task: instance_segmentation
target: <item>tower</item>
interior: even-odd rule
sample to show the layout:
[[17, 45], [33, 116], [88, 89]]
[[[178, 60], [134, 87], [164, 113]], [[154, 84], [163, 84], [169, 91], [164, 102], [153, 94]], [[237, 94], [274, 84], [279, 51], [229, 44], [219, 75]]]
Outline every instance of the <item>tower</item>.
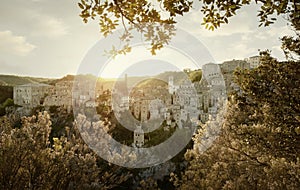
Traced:
[[174, 83], [173, 76], [169, 76], [168, 89], [169, 87], [169, 93], [172, 94], [174, 93]]
[[134, 142], [133, 144], [137, 147], [142, 147], [144, 144], [144, 131], [142, 129], [141, 125], [138, 125], [134, 131]]

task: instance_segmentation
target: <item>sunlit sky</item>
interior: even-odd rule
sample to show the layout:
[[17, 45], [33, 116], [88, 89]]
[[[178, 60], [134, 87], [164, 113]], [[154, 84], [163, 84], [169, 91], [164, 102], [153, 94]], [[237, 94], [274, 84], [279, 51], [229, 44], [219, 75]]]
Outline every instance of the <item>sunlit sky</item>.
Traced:
[[105, 65], [98, 75], [103, 78], [118, 77], [122, 77], [122, 75], [126, 73], [129, 76], [142, 76], [144, 75], [149, 76], [153, 76], [166, 71], [170, 70], [181, 71], [186, 68], [199, 69], [189, 58], [182, 54], [174, 50], [169, 48], [165, 48], [158, 52], [156, 56], [152, 56], [147, 49], [140, 47], [136, 47], [138, 48], [133, 48], [130, 54], [117, 56], [116, 58], [109, 61]]
[[[0, 74], [7, 74], [42, 77], [60, 77], [70, 74], [74, 74], [78, 73], [78, 69], [84, 62], [88, 53], [98, 43], [109, 50], [111, 48], [110, 44], [102, 43], [103, 38], [99, 32], [98, 22], [94, 21], [84, 24], [79, 16], [80, 11], [75, 0], [0, 0]], [[201, 23], [202, 19], [202, 15], [198, 8], [194, 8], [193, 11], [182, 18], [178, 19], [178, 27], [185, 30], [198, 39], [209, 52], [212, 58], [210, 61], [220, 63], [227, 60], [238, 59], [242, 59], [258, 54], [258, 49], [264, 50], [268, 49], [272, 50], [272, 55], [281, 60], [285, 58], [280, 48], [280, 37], [287, 34], [293, 34], [289, 27], [281, 16], [273, 26], [258, 28], [257, 7], [255, 4], [242, 8], [235, 17], [230, 19], [228, 25], [224, 25], [219, 29], [213, 32], [205, 30]], [[197, 68], [191, 59], [177, 51], [172, 53], [173, 50], [166, 48], [156, 56], [152, 56], [147, 52], [138, 47], [133, 49], [132, 54], [127, 56], [120, 56], [113, 60], [100, 64], [98, 75], [112, 78], [117, 76], [121, 73], [139, 63], [146, 64], [156, 62], [167, 63], [180, 69], [187, 68]], [[144, 74], [152, 75], [156, 74], [171, 67], [154, 65], [150, 67], [145, 65], [145, 74], [141, 66], [136, 66], [136, 72], [128, 71], [131, 75], [140, 75]], [[98, 56], [104, 56], [100, 52]], [[201, 64], [207, 60], [205, 58]]]

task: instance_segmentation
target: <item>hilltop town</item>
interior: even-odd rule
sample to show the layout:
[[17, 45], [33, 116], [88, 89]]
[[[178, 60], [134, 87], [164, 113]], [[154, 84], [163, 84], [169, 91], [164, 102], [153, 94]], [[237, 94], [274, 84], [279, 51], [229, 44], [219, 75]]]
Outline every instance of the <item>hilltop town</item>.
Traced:
[[[233, 72], [237, 69], [249, 69], [256, 68], [259, 64], [259, 56], [255, 56], [242, 60], [236, 60], [226, 61], [221, 64], [208, 63], [203, 66], [201, 72], [197, 71], [197, 77], [202, 80], [191, 80], [191, 76], [195, 77], [195, 72], [190, 69], [186, 69], [179, 74], [175, 72], [168, 72], [164, 75], [159, 75], [145, 79], [141, 78], [135, 86], [128, 85], [129, 78], [126, 74], [124, 78], [113, 82], [105, 82], [89, 75], [75, 76], [68, 76], [58, 80], [53, 80], [47, 83], [36, 82], [13, 86], [13, 99], [14, 105], [17, 105], [14, 112], [20, 115], [29, 115], [34, 108], [38, 107], [42, 107], [47, 110], [54, 106], [58, 107], [68, 113], [72, 113], [74, 106], [79, 109], [96, 108], [98, 113], [94, 113], [98, 118], [106, 116], [102, 113], [105, 109], [106, 115], [113, 112], [118, 121], [123, 120], [124, 112], [128, 112], [127, 116], [130, 115], [133, 117], [125, 117], [130, 123], [138, 126], [134, 136], [138, 133], [142, 135], [144, 130], [148, 130], [141, 123], [147, 123], [158, 121], [164, 121], [164, 129], [169, 130], [176, 127], [187, 127], [191, 122], [195, 124], [200, 123], [204, 123], [210, 119], [215, 119], [219, 109], [223, 106], [227, 99], [227, 95], [233, 91], [238, 89], [233, 80]], [[136, 146], [144, 146], [144, 139], [137, 137]], [[8, 109], [6, 111], [13, 111]]]

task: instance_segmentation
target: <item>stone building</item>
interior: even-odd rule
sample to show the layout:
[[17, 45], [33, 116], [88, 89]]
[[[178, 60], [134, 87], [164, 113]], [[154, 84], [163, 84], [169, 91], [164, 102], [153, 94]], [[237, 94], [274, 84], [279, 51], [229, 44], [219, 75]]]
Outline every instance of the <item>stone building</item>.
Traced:
[[94, 107], [97, 105], [95, 101], [96, 99], [96, 95], [95, 82], [86, 76], [79, 76], [74, 80], [73, 78], [66, 80], [61, 80], [53, 86], [45, 84], [35, 83], [28, 84], [16, 86], [14, 88], [14, 103], [22, 106], [28, 108], [33, 108], [37, 106], [43, 106], [47, 107], [54, 106], [59, 106], [65, 108], [69, 112], [71, 111], [73, 104], [76, 106], [89, 106]]
[[173, 105], [170, 107], [171, 117], [174, 122], [175, 120], [175, 122], [178, 126], [179, 127], [181, 128], [181, 109], [180, 105], [176, 104], [178, 105]]
[[150, 119], [156, 119], [161, 117], [165, 115], [165, 111], [163, 103], [163, 101], [159, 99], [155, 99], [151, 101], [149, 105], [150, 117]]
[[45, 97], [44, 106], [61, 106], [65, 108], [69, 111], [71, 110], [72, 104], [72, 90], [74, 82], [72, 81], [60, 81], [55, 84], [54, 88], [52, 88], [51, 92]]
[[176, 90], [180, 87], [174, 84], [174, 80], [173, 76], [170, 76], [169, 78], [168, 85], [168, 89], [170, 94], [174, 94], [172, 93], [176, 92]]
[[14, 103], [21, 106], [29, 108], [33, 108], [44, 104], [45, 97], [50, 93], [53, 88], [53, 86], [45, 84], [39, 83], [29, 83], [31, 84], [27, 84], [16, 86], [14, 87], [13, 91], [13, 95]]
[[123, 112], [129, 110], [129, 102], [130, 104], [129, 96], [127, 80], [127, 74], [125, 74], [124, 80], [120, 80], [116, 81], [112, 90], [112, 106], [113, 110], [117, 113]]
[[[168, 104], [166, 104], [167, 109], [167, 113], [165, 114], [165, 118], [167, 122], [167, 125], [174, 125], [176, 124], [179, 128], [183, 127], [183, 124], [189, 119], [194, 120], [192, 121], [198, 120], [200, 112], [198, 108], [199, 106], [198, 99], [198, 95], [195, 86], [187, 77], [178, 84], [176, 86], [173, 81], [173, 76], [170, 76], [169, 79], [169, 87], [168, 85], [169, 92], [171, 96], [171, 102]], [[174, 123], [171, 122], [173, 121]]]
[[171, 104], [171, 96], [168, 91], [167, 85], [161, 86], [163, 85], [156, 85], [155, 81], [149, 81], [153, 83], [141, 86], [138, 86], [131, 91], [130, 94], [129, 100], [130, 104], [129, 108], [134, 117], [140, 120], [141, 121], [146, 121], [150, 119], [156, 119], [162, 117], [164, 117], [165, 113], [166, 106]]
[[192, 118], [192, 120], [194, 120], [198, 119], [199, 115], [198, 102], [198, 97], [197, 92], [193, 83], [192, 83], [187, 79], [186, 78], [179, 86], [174, 95], [174, 99], [173, 103], [175, 106], [178, 105], [180, 106], [180, 112], [177, 111], [179, 110], [173, 110], [175, 114], [174, 118], [176, 122], [179, 127], [182, 125], [182, 122], [187, 122], [188, 118]]
[[141, 99], [140, 113], [141, 119], [140, 117], [141, 121], [147, 121], [150, 117], [150, 112], [149, 105], [151, 101], [151, 99], [143, 99], [142, 101]]
[[234, 76], [234, 71], [239, 68], [239, 69], [243, 70], [246, 69], [250, 69], [250, 63], [244, 60], [233, 60], [231, 61], [226, 61], [221, 64], [220, 63], [221, 72], [222, 72], [226, 87], [227, 93], [229, 93], [234, 90], [235, 90], [236, 84], [235, 86], [233, 78]]
[[140, 119], [141, 105], [141, 101], [132, 101], [131, 103], [130, 110], [132, 114], [133, 114], [136, 119]]
[[141, 125], [138, 125], [134, 131], [134, 143], [133, 143], [135, 147], [142, 147], [144, 144], [144, 131], [142, 129]]
[[[217, 115], [217, 111], [221, 102], [225, 100], [227, 95], [226, 90], [226, 83], [224, 80], [221, 70], [220, 66], [217, 64], [215, 64], [210, 63], [203, 66], [203, 75], [201, 80], [198, 84], [194, 84], [196, 85], [197, 92], [199, 99], [199, 106], [198, 106], [200, 113], [199, 118], [202, 122], [206, 122], [208, 120], [209, 116], [210, 115], [215, 116]], [[226, 65], [226, 69], [230, 70], [234, 68], [232, 67], [231, 69], [231, 65]]]
[[253, 56], [248, 58], [245, 59], [245, 60], [248, 64], [249, 62], [250, 69], [257, 68], [260, 64], [260, 56]]
[[85, 106], [85, 103], [90, 100], [95, 100], [96, 98], [96, 82], [84, 76], [80, 77], [77, 77], [79, 78], [74, 81], [73, 89], [72, 87], [72, 98], [73, 104], [71, 105], [75, 105], [77, 107]]
[[228, 61], [223, 62], [220, 66], [221, 72], [222, 70], [223, 75], [228, 73], [232, 74], [236, 68], [239, 68], [243, 70], [244, 69], [250, 69], [250, 65], [247, 61], [243, 60], [238, 60], [232, 59], [234, 60]]

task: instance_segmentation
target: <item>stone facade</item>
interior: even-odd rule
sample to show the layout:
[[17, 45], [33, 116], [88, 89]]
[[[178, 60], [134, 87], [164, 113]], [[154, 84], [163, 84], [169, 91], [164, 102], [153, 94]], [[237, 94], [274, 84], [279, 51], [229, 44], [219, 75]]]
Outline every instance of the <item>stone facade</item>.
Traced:
[[156, 119], [160, 118], [160, 117], [165, 115], [165, 107], [162, 100], [158, 99], [153, 99], [155, 100], [150, 101], [149, 105], [150, 119]]
[[134, 131], [134, 146], [138, 147], [142, 147], [144, 144], [144, 131], [143, 131], [141, 126], [139, 124]]
[[197, 92], [199, 99], [199, 105], [198, 107], [200, 112], [199, 117], [200, 121], [205, 122], [209, 119], [209, 115], [216, 117], [217, 113], [217, 111], [222, 101], [225, 101], [227, 93], [226, 90], [226, 86], [220, 66], [217, 64], [215, 64], [210, 63], [203, 66], [203, 75], [201, 81], [197, 84], [196, 85]]
[[233, 80], [234, 72], [238, 68], [242, 70], [246, 69], [250, 69], [250, 63], [244, 60], [233, 60], [231, 61], [227, 61], [221, 64], [220, 63], [221, 72], [222, 72], [226, 87], [227, 93], [229, 93], [234, 90], [236, 90], [236, 85]]
[[247, 58], [244, 60], [248, 63], [249, 63], [250, 68], [252, 69], [258, 67], [260, 64], [260, 56], [254, 56]]
[[33, 108], [37, 106], [42, 106], [44, 103], [45, 97], [52, 91], [53, 87], [50, 85], [38, 83], [29, 83], [31, 84], [27, 84], [16, 86], [14, 87], [13, 92], [14, 98], [14, 103], [21, 106], [29, 108]]
[[50, 93], [45, 99], [44, 106], [53, 106], [53, 105], [57, 106], [61, 106], [69, 110], [71, 109], [72, 105], [72, 95], [73, 81], [60, 81], [55, 84], [54, 89], [53, 87]]
[[176, 93], [176, 91], [179, 87], [180, 86], [176, 86], [174, 83], [174, 79], [173, 76], [170, 76], [169, 78], [168, 85], [168, 89], [170, 94], [173, 94], [175, 91]]
[[43, 106], [47, 107], [54, 106], [58, 106], [62, 107], [66, 109], [70, 112], [74, 103], [77, 106], [81, 106], [94, 107], [97, 105], [95, 101], [96, 97], [96, 92], [95, 85], [87, 79], [85, 80], [81, 80], [74, 85], [74, 80], [64, 80], [57, 82], [54, 86], [45, 84], [35, 83], [28, 84], [16, 86], [14, 88], [14, 103], [21, 106], [28, 108], [33, 108], [37, 106]]
[[165, 114], [165, 109], [167, 105], [171, 104], [171, 95], [169, 94], [166, 83], [165, 86], [145, 86], [147, 87], [133, 89], [130, 94], [129, 100], [130, 104], [129, 108], [134, 117], [140, 120], [141, 121], [146, 121], [150, 119], [154, 119], [163, 118]]
[[178, 86], [175, 91], [173, 96], [172, 107], [171, 106], [169, 110], [172, 112], [172, 118], [175, 122], [180, 128], [183, 127], [183, 123], [190, 119], [195, 120], [197, 119], [199, 114], [198, 105], [198, 97], [197, 92], [195, 88], [195, 84], [191, 83], [188, 79], [186, 79], [179, 85]]
[[75, 105], [77, 107], [84, 107], [88, 101], [95, 101], [96, 97], [96, 93], [97, 91], [96, 86], [96, 82], [84, 76], [81, 76], [75, 79], [77, 80], [75, 81], [74, 82], [73, 88], [71, 88], [72, 92], [72, 100], [73, 104], [71, 105]]

